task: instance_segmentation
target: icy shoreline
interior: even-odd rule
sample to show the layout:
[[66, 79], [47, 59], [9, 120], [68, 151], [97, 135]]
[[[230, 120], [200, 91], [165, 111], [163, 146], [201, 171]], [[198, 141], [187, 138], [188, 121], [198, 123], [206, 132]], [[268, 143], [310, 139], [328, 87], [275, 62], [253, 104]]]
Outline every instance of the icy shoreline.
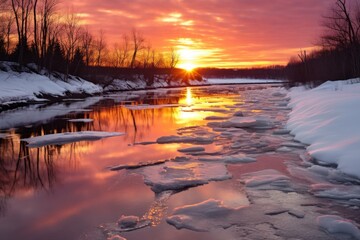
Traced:
[[[70, 75], [66, 80], [62, 74], [43, 71], [38, 72], [36, 66], [30, 64], [21, 71], [17, 71], [18, 65], [10, 62], [0, 62], [0, 111], [2, 111], [33, 103], [56, 101], [67, 98], [82, 98], [90, 96], [97, 95], [107, 92], [164, 88], [180, 87], [189, 86], [183, 82], [174, 82], [168, 83], [161, 79], [157, 81], [151, 86], [147, 86], [145, 79], [127, 80], [114, 79], [112, 83], [106, 86], [101, 86], [90, 82], [82, 78]], [[281, 83], [281, 80], [239, 79], [217, 79], [206, 79], [202, 81], [191, 80], [188, 85], [193, 86], [216, 85], [225, 84], [241, 84]]]
[[292, 88], [289, 94], [291, 99], [289, 105], [292, 109], [287, 127], [295, 137], [295, 139], [308, 145], [307, 150], [312, 158], [322, 165], [334, 166], [343, 173], [356, 178], [360, 180], [360, 123], [360, 79], [352, 79], [345, 81], [329, 81], [311, 90], [300, 87]]

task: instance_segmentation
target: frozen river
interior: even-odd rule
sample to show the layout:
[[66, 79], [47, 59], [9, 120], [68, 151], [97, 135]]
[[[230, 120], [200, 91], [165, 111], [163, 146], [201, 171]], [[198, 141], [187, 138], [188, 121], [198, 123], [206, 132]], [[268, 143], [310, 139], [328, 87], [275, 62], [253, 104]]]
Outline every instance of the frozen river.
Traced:
[[[126, 92], [81, 100], [77, 99], [49, 105], [34, 105], [0, 114], [0, 233], [1, 239], [143, 239], [205, 239], [209, 240], [226, 239], [360, 239], [355, 226], [360, 222], [359, 197], [337, 197], [335, 193], [323, 194], [334, 181], [344, 187], [358, 189], [358, 182], [333, 173], [332, 182], [324, 175], [332, 173], [330, 167], [320, 166], [307, 155], [304, 145], [294, 140], [285, 127], [290, 110], [287, 106], [286, 90], [276, 85], [233, 85]], [[329, 225], [334, 221], [342, 222], [351, 234], [329, 234]], [[353, 220], [334, 219], [329, 215], [336, 215]]]

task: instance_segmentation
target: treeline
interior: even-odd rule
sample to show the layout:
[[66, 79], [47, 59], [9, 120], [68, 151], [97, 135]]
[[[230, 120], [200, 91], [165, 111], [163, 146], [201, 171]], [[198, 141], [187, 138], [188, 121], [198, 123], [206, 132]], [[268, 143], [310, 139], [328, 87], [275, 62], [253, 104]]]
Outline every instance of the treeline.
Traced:
[[207, 68], [201, 68], [197, 69], [197, 72], [201, 75], [207, 78], [242, 78], [265, 79], [286, 79], [286, 71], [284, 67], [285, 66], [271, 66], [267, 67], [255, 68], [233, 69], [229, 69]]
[[360, 77], [360, 0], [352, 0], [348, 2], [345, 0], [335, 0], [334, 4], [327, 15], [323, 19], [324, 32], [320, 37], [318, 50], [313, 51], [309, 53], [305, 51], [301, 51], [298, 56], [291, 59], [287, 66], [287, 78], [294, 84], [308, 84], [317, 85], [328, 80], [341, 80]]
[[172, 48], [166, 53], [161, 53], [152, 48], [150, 43], [144, 38], [145, 37], [134, 28], [130, 33], [121, 35], [111, 47], [105, 40], [105, 32], [100, 29], [97, 35], [89, 32], [87, 26], [81, 24], [79, 16], [73, 12], [65, 13], [58, 8], [60, 0], [0, 0], [0, 60], [18, 62], [20, 66], [30, 63], [36, 63], [40, 69], [45, 68], [51, 71], [57, 71], [67, 74], [77, 74], [89, 67], [97, 67], [104, 66], [116, 68], [129, 68], [133, 69], [138, 68], [175, 68], [179, 60], [179, 56]]

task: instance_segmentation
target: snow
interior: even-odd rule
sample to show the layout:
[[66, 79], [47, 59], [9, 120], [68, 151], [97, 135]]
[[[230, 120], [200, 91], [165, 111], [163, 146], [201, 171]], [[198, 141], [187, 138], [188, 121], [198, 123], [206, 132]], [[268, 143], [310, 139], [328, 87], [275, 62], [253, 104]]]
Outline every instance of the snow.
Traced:
[[360, 110], [360, 83], [354, 80], [327, 82], [314, 89], [308, 90], [302, 87], [292, 88], [290, 94], [291, 99], [289, 106], [293, 108], [288, 122], [287, 127], [295, 137], [295, 139], [308, 145], [307, 150], [312, 157], [318, 161], [330, 165], [336, 165], [338, 169], [344, 173], [354, 177], [360, 178], [360, 163], [359, 159], [360, 153]]
[[[32, 72], [20, 72], [22, 73], [11, 71], [9, 67], [7, 72], [0, 71], [0, 104], [19, 102], [26, 100], [27, 101], [45, 101], [37, 96], [44, 94], [56, 96], [64, 96], [68, 93], [82, 93], [93, 94], [102, 92], [102, 87], [89, 82], [77, 77], [70, 76], [66, 81], [56, 77], [43, 75]], [[1, 65], [11, 65], [11, 63], [2, 62]]]
[[193, 187], [206, 184], [212, 181], [219, 181], [228, 179], [232, 178], [224, 164], [220, 163], [187, 162], [167, 162], [160, 165], [150, 166], [133, 171], [144, 176], [144, 181], [147, 185], [151, 186], [151, 189], [156, 193], [168, 190], [183, 190], [187, 188]]
[[324, 215], [317, 218], [317, 223], [320, 227], [326, 231], [331, 234], [342, 234], [349, 235], [358, 240], [360, 239], [360, 232], [359, 228], [354, 225], [351, 221], [335, 215]]
[[103, 138], [119, 136], [124, 135], [124, 133], [116, 132], [111, 132], [89, 131], [83, 131], [81, 132], [70, 132], [53, 134], [49, 134], [47, 135], [28, 138], [21, 139], [21, 141], [24, 141], [28, 143], [27, 147], [35, 148], [44, 146], [49, 145], [59, 145], [80, 141], [91, 141], [98, 140]]

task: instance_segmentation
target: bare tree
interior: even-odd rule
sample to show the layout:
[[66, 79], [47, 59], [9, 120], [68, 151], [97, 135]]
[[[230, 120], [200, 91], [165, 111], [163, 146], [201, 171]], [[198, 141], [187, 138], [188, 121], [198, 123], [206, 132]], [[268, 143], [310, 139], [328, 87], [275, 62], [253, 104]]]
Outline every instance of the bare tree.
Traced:
[[86, 28], [83, 33], [82, 36], [82, 48], [84, 53], [85, 63], [86, 66], [89, 66], [93, 55], [94, 55], [93, 46], [93, 37], [87, 28]]
[[69, 73], [69, 65], [72, 61], [74, 57], [76, 49], [79, 47], [82, 34], [82, 30], [79, 24], [79, 19], [77, 15], [73, 13], [69, 13], [65, 16], [64, 23], [62, 29], [63, 34], [61, 40], [62, 47], [65, 53], [65, 57], [67, 62], [66, 73], [67, 76]]
[[130, 49], [130, 45], [129, 38], [127, 35], [123, 35], [122, 39], [120, 43], [115, 43], [113, 49], [113, 56], [112, 65], [115, 67], [123, 67], [128, 66], [129, 57]]
[[135, 67], [136, 59], [138, 52], [143, 49], [145, 41], [144, 37], [138, 32], [137, 33], [136, 29], [133, 29], [132, 34], [133, 51], [132, 58], [130, 64], [130, 68], [134, 68]]
[[29, 19], [31, 9], [32, 9], [34, 3], [33, 0], [11, 0], [11, 5], [13, 13], [14, 13], [17, 32], [18, 38], [18, 52], [19, 50], [18, 62], [23, 65], [23, 62], [24, 52], [27, 47], [28, 41]]
[[104, 52], [106, 48], [106, 44], [104, 38], [104, 31], [102, 30], [100, 30], [99, 34], [99, 38], [96, 40], [94, 45], [96, 53], [96, 65], [101, 67], [102, 63]]
[[173, 47], [170, 52], [168, 62], [168, 66], [169, 68], [174, 69], [177, 65], [179, 61], [179, 57], [180, 58], [178, 51], [177, 53]]

